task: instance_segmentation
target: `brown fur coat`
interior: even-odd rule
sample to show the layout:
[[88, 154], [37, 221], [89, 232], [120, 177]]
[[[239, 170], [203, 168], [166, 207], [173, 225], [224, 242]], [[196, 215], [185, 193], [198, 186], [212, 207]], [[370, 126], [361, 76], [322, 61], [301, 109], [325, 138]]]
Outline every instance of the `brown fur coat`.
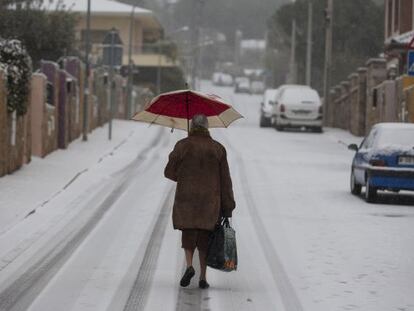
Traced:
[[175, 229], [196, 229], [213, 230], [216, 223], [220, 216], [220, 213], [227, 217], [231, 217], [235, 204], [233, 193], [232, 185], [225, 148], [219, 143], [212, 139], [207, 131], [190, 133], [190, 136], [178, 142], [169, 157], [169, 161], [165, 169], [165, 176], [170, 179], [177, 182], [177, 186], [173, 211], [173, 224]]

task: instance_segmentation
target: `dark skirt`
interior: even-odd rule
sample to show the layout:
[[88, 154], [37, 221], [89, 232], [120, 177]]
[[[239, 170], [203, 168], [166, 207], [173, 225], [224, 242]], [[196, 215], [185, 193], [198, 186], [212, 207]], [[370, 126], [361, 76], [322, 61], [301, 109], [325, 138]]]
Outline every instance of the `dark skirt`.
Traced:
[[209, 236], [211, 232], [206, 230], [194, 229], [185, 229], [183, 230], [182, 231], [182, 248], [185, 249], [189, 250], [193, 250], [196, 248], [201, 252], [207, 252]]

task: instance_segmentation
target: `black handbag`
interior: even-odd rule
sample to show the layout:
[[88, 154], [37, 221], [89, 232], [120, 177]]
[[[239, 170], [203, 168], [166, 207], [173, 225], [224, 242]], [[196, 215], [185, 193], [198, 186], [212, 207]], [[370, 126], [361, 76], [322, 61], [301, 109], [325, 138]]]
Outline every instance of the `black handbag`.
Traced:
[[213, 232], [210, 233], [208, 245], [207, 258], [207, 265], [212, 268], [221, 270], [223, 268], [224, 264], [224, 223], [229, 220], [224, 219], [217, 223]]

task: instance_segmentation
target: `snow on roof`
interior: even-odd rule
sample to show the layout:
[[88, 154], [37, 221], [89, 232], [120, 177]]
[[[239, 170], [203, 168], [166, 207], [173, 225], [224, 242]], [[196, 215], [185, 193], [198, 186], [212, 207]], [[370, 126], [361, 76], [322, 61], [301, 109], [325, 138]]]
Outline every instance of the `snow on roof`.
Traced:
[[269, 89], [265, 90], [265, 91], [263, 96], [264, 98], [265, 103], [267, 100], [275, 99], [277, 94], [278, 94], [279, 90], [277, 89]]
[[243, 69], [243, 71], [244, 75], [248, 76], [252, 75], [256, 75], [261, 76], [259, 75], [263, 74], [264, 70], [262, 69]]
[[315, 103], [320, 103], [320, 99], [318, 93], [314, 90], [310, 88], [286, 88], [282, 95], [284, 102], [285, 100], [289, 103], [298, 103], [306, 101], [306, 102]]
[[248, 39], [250, 40], [241, 40], [240, 45], [241, 48], [244, 49], [265, 49], [266, 45], [266, 41], [264, 40]]
[[[129, 15], [132, 13], [133, 6], [115, 1], [111, 0], [95, 0], [91, 2], [91, 10], [93, 13], [100, 14]], [[59, 0], [59, 4], [63, 9], [68, 10], [79, 13], [86, 13], [88, 0]], [[152, 11], [139, 7], [135, 7], [135, 14], [152, 14]], [[47, 9], [54, 9], [54, 7], [50, 7]]]
[[266, 89], [265, 92], [265, 94], [274, 94], [278, 93], [278, 89]]
[[414, 37], [414, 30], [407, 32], [399, 35], [393, 36], [387, 39], [386, 42], [386, 43], [390, 43], [393, 41], [400, 44], [409, 44]]
[[388, 129], [414, 129], [414, 124], [412, 123], [393, 122], [385, 122], [383, 123], [379, 123], [374, 126], [375, 128]]
[[279, 90], [282, 90], [292, 88], [304, 88], [308, 89], [311, 88], [307, 85], [291, 84], [284, 84], [279, 87]]

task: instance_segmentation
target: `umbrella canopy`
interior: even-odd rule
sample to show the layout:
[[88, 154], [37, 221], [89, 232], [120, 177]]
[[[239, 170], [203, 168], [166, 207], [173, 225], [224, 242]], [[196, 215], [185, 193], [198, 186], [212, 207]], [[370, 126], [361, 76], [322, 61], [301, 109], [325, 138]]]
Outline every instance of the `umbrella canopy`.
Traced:
[[131, 119], [138, 121], [154, 124], [158, 124], [164, 126], [176, 129], [189, 130], [189, 122], [196, 114], [204, 114], [208, 119], [210, 128], [227, 127], [236, 120], [242, 118], [242, 115], [237, 112], [232, 106], [226, 103], [219, 96], [204, 94], [196, 91], [188, 90], [181, 90], [162, 94], [153, 99], [147, 106], [144, 111], [138, 113]]

